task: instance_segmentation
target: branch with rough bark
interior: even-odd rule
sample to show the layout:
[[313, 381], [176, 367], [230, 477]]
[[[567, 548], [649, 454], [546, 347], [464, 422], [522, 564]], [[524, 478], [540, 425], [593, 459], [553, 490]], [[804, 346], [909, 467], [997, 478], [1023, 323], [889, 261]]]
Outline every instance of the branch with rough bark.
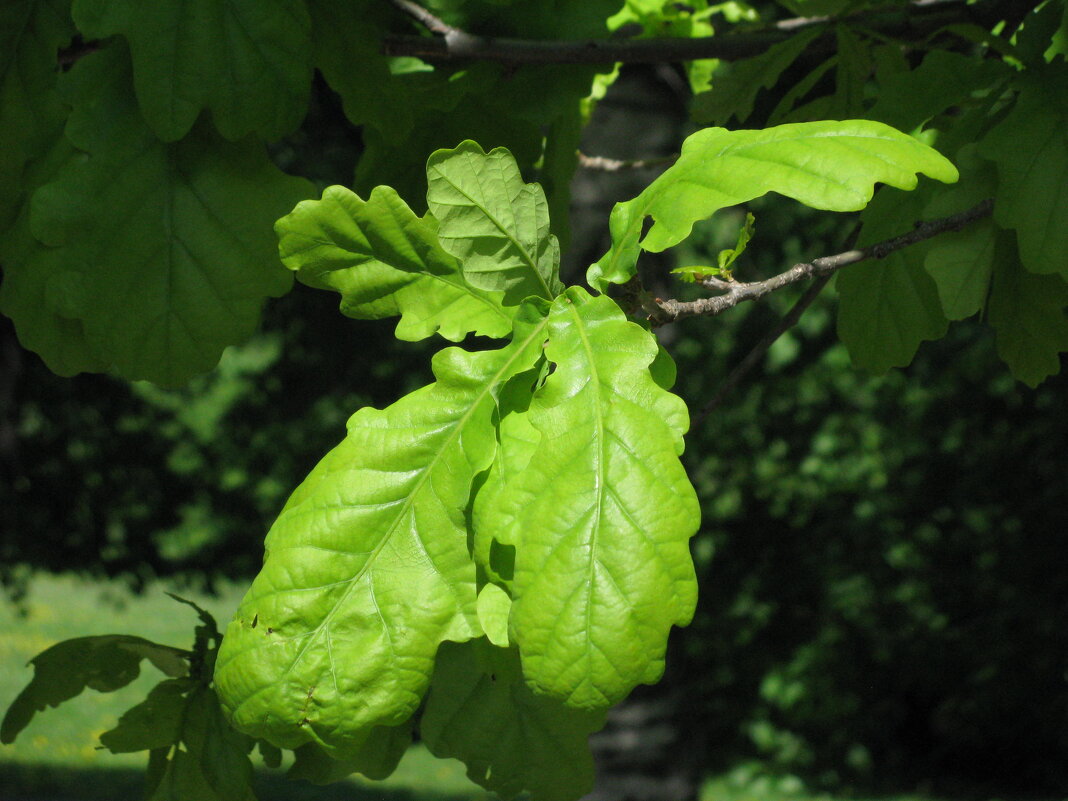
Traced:
[[383, 41], [383, 53], [392, 56], [413, 56], [436, 62], [466, 60], [492, 61], [509, 65], [542, 64], [667, 63], [712, 58], [730, 61], [756, 56], [800, 31], [815, 26], [822, 26], [827, 30], [808, 47], [813, 52], [832, 52], [835, 47], [835, 25], [841, 22], [901, 40], [921, 42], [948, 25], [963, 23], [979, 24], [988, 28], [1003, 20], [1011, 23], [1038, 4], [1033, 0], [986, 0], [970, 4], [965, 0], [921, 0], [906, 6], [891, 6], [837, 17], [814, 17], [783, 20], [762, 28], [736, 26], [736, 30], [709, 37], [674, 38], [570, 40], [540, 40], [481, 36], [451, 26], [411, 0], [389, 0], [392, 4], [435, 36], [390, 36]]
[[678, 158], [678, 154], [660, 157], [629, 160], [621, 160], [598, 156], [591, 156], [578, 151], [578, 164], [580, 168], [604, 172], [617, 172], [633, 170], [652, 169], [671, 166]]
[[898, 250], [946, 232], [959, 230], [975, 220], [989, 216], [993, 208], [993, 199], [987, 199], [968, 210], [954, 215], [918, 224], [913, 231], [881, 242], [803, 263], [796, 264], [786, 271], [762, 281], [750, 282], [707, 278], [699, 282], [705, 288], [722, 293], [716, 296], [689, 301], [653, 298], [651, 311], [648, 300], [644, 304], [653, 325], [661, 325], [694, 316], [715, 316], [743, 302], [757, 300], [776, 290], [803, 281], [832, 274], [843, 267], [870, 259], [881, 259]]
[[[804, 277], [809, 274], [818, 276], [782, 319], [757, 342], [721, 383], [713, 396], [692, 418], [691, 425], [695, 428], [713, 413], [756, 366], [779, 338], [796, 324], [829, 282], [835, 270], [868, 258], [882, 258], [899, 249], [948, 231], [958, 230], [976, 220], [989, 216], [993, 209], [993, 199], [988, 199], [967, 211], [941, 219], [919, 224], [913, 232], [860, 249], [852, 249], [841, 254], [794, 267], [771, 280], [775, 280], [787, 275]], [[653, 307], [651, 317], [662, 312], [656, 304], [664, 301], [645, 302]]]

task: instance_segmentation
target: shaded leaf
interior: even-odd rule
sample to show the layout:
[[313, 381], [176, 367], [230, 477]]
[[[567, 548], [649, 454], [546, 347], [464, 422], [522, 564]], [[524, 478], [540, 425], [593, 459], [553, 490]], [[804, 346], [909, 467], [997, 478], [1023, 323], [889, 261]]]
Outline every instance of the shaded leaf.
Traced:
[[530, 368], [540, 354], [546, 323], [530, 306], [521, 309], [513, 342], [502, 350], [468, 353], [452, 347], [434, 356], [436, 383], [408, 395], [384, 410], [362, 409], [350, 418], [347, 438], [325, 457], [295, 492], [267, 536], [265, 563], [227, 630], [216, 667], [216, 686], [236, 726], [286, 749], [315, 741], [337, 760], [358, 755], [374, 726], [399, 726], [417, 709], [428, 682], [439, 643], [448, 639], [463, 640], [479, 634], [475, 611], [475, 570], [468, 553], [465, 514], [474, 478], [491, 464], [496, 447], [492, 417], [499, 387], [516, 373]]
[[[854, 365], [877, 373], [909, 364], [921, 341], [943, 337], [949, 325], [943, 313], [936, 284], [924, 268], [924, 257], [930, 244], [929, 240], [894, 252], [882, 259], [870, 260], [844, 268], [836, 274], [836, 286], [839, 294], [838, 335], [848, 349]], [[862, 214], [863, 227], [857, 242], [859, 246], [869, 245], [909, 231], [922, 214], [926, 199], [924, 194], [903, 197], [900, 193], [884, 189]]]
[[470, 283], [483, 289], [505, 291], [507, 301], [513, 304], [530, 295], [551, 299], [561, 288], [557, 275], [560, 255], [557, 240], [550, 232], [548, 205], [540, 184], [524, 184], [515, 160], [507, 150], [499, 147], [486, 154], [476, 142], [466, 141], [451, 150], [439, 150], [432, 154], [427, 163], [428, 190], [427, 197], [430, 210], [439, 223], [438, 235], [443, 247], [462, 261], [464, 273]]
[[361, 747], [343, 759], [332, 758], [316, 743], [307, 743], [294, 750], [295, 760], [287, 775], [291, 779], [302, 779], [318, 785], [333, 783], [358, 772], [373, 780], [381, 780], [391, 775], [412, 742], [411, 722], [399, 726], [391, 727], [377, 727], [372, 729]]
[[996, 332], [997, 350], [1000, 357], [1006, 362], [1015, 378], [1033, 388], [1049, 376], [1059, 374], [1061, 367], [1060, 354], [1068, 350], [1068, 284], [1058, 275], [1036, 275], [1023, 268], [1013, 256], [1011, 246], [1000, 247], [996, 258], [988, 309], [989, 322]]
[[100, 743], [113, 753], [123, 753], [167, 748], [177, 743], [180, 736], [187, 695], [196, 685], [188, 679], [173, 679], [163, 681], [151, 690], [144, 701], [128, 710], [121, 716], [116, 727], [100, 735]]
[[1068, 179], [1068, 66], [1059, 64], [1042, 70], [1024, 83], [1015, 107], [979, 144], [979, 154], [997, 164], [999, 179], [994, 218], [1001, 226], [1016, 230], [1021, 260], [1029, 271], [1041, 274], [1058, 273], [1068, 278]]
[[[814, 208], [836, 211], [859, 211], [870, 201], [877, 181], [903, 189], [914, 189], [919, 172], [946, 183], [957, 180], [957, 170], [943, 156], [920, 142], [882, 124], [864, 120], [848, 120], [790, 124], [756, 131], [728, 131], [718, 128], [700, 130], [685, 140], [680, 158], [633, 200], [616, 204], [609, 219], [613, 243], [611, 250], [587, 272], [589, 284], [602, 291], [609, 283], [623, 283], [631, 277], [640, 249], [659, 252], [687, 238], [694, 223], [728, 206], [736, 205], [773, 191], [795, 199]], [[654, 226], [639, 244], [645, 217], [653, 217]]]
[[22, 193], [28, 189], [23, 180], [23, 168], [32, 159], [44, 154], [61, 133], [66, 111], [56, 91], [56, 51], [68, 43], [75, 31], [69, 15], [70, 0], [10, 0], [0, 5], [0, 230], [13, 217]]
[[497, 648], [480, 639], [461, 644], [445, 643], [441, 648], [420, 730], [430, 752], [441, 758], [458, 758], [466, 764], [469, 779], [507, 799], [525, 790], [543, 801], [572, 801], [592, 789], [593, 765], [588, 746], [589, 734], [603, 727], [604, 713], [570, 709], [551, 697], [536, 695], [524, 683], [517, 650]]
[[36, 191], [29, 220], [33, 234], [56, 251], [36, 251], [15, 268], [33, 270], [38, 263], [64, 259], [66, 268], [51, 288], [63, 298], [62, 316], [80, 320], [93, 353], [127, 377], [174, 385], [214, 366], [225, 346], [242, 341], [254, 330], [264, 298], [285, 293], [292, 280], [277, 261], [270, 232], [273, 221], [309, 191], [307, 182], [279, 173], [256, 142], [226, 143], [201, 126], [175, 145], [162, 145], [142, 124], [124, 79], [127, 64], [121, 47], [111, 46], [81, 59], [64, 79], [77, 102], [67, 127], [67, 137], [91, 157], [72, 160], [53, 182]]
[[832, 119], [846, 119], [864, 115], [864, 91], [872, 70], [872, 58], [867, 44], [852, 30], [846, 25], [841, 23], [835, 26], [837, 60], [835, 92], [830, 101], [829, 112], [826, 116]]
[[991, 220], [982, 220], [970, 226], [967, 231], [951, 232], [940, 235], [927, 250], [924, 266], [928, 274], [934, 279], [943, 311], [948, 320], [961, 320], [983, 309], [989, 290], [994, 261], [998, 230]]
[[1049, 2], [1040, 4], [1026, 15], [1014, 37], [1016, 52], [1025, 63], [1037, 65], [1050, 60], [1058, 53], [1064, 53], [1064, 37], [1065, 29], [1068, 24], [1068, 8], [1063, 3]]
[[188, 134], [202, 109], [210, 110], [215, 127], [226, 138], [234, 141], [254, 132], [269, 140], [293, 131], [304, 116], [312, 74], [309, 38], [310, 22], [302, 0], [276, 0], [267, 4], [254, 0], [159, 0], [150, 4], [132, 0], [75, 0], [72, 13], [80, 30], [88, 37], [101, 38], [120, 33], [128, 40], [134, 63], [134, 80], [138, 101], [149, 126], [163, 141], [175, 141]]
[[733, 117], [742, 122], [750, 116], [756, 96], [761, 89], [770, 89], [776, 85], [780, 76], [801, 54], [811, 41], [822, 32], [815, 27], [807, 31], [803, 31], [778, 44], [772, 46], [761, 55], [730, 64], [728, 72], [713, 75], [712, 89], [695, 96], [691, 109], [692, 119], [699, 124], [724, 125]]
[[616, 303], [572, 287], [553, 304], [547, 358], [557, 366], [535, 395], [525, 416], [541, 436], [524, 466], [513, 462], [508, 473], [489, 479], [475, 503], [476, 540], [490, 539], [516, 548], [510, 635], [522, 653], [524, 677], [536, 691], [549, 694], [576, 708], [600, 709], [619, 701], [638, 683], [653, 683], [660, 677], [669, 628], [689, 622], [696, 599], [696, 583], [687, 543], [699, 524], [699, 510], [695, 495], [678, 458], [688, 417], [683, 402], [655, 384], [648, 369], [658, 353], [654, 336], [626, 319]]
[[263, 740], [258, 740], [256, 744], [265, 765], [270, 768], [276, 769], [280, 767], [282, 760], [282, 754], [280, 749]]
[[[307, 5], [311, 20], [312, 52], [315, 64], [332, 89], [340, 95], [346, 117], [356, 125], [373, 124], [395, 136], [404, 136], [411, 128], [413, 121], [413, 106], [404, 81], [393, 76], [390, 67], [397, 59], [383, 59], [380, 52], [382, 36], [390, 15], [396, 11], [385, 3], [355, 3], [350, 0], [308, 0]], [[421, 159], [426, 155], [424, 151], [415, 158]]]
[[176, 750], [167, 762], [159, 781], [149, 798], [149, 801], [229, 801], [218, 795], [207, 781], [197, 760], [184, 750]]
[[[77, 304], [71, 302], [71, 296], [81, 280], [71, 268], [69, 260], [61, 250], [42, 245], [31, 233], [29, 193], [25, 193], [19, 214], [8, 231], [0, 231], [0, 263], [4, 271], [4, 279], [0, 286], [0, 310], [11, 318], [22, 346], [37, 353], [52, 371], [65, 377], [84, 371], [105, 371], [110, 364], [94, 350], [87, 340], [82, 320], [78, 318]], [[48, 154], [29, 165], [24, 172], [24, 185], [32, 187], [47, 183], [70, 158], [73, 150], [65, 137], [59, 136]]]
[[877, 100], [868, 113], [869, 117], [900, 129], [910, 131], [952, 107], [969, 101], [974, 93], [988, 90], [991, 85], [1001, 77], [1012, 73], [1012, 69], [1005, 62], [989, 59], [978, 59], [945, 50], [935, 49], [928, 53], [915, 69], [905, 72], [896, 72], [880, 80]]
[[439, 246], [434, 218], [418, 218], [391, 187], [376, 187], [366, 202], [342, 186], [327, 187], [320, 200], [304, 201], [275, 225], [283, 264], [298, 273], [299, 280], [314, 287], [334, 289], [342, 295], [341, 308], [344, 314], [361, 320], [400, 315], [395, 336], [413, 342], [437, 332], [450, 341], [459, 341], [470, 332], [495, 337], [505, 336], [511, 329], [511, 313], [502, 309], [501, 293], [475, 289], [465, 280], [457, 260]]
[[[999, 229], [990, 219], [982, 219], [959, 231], [944, 232], [928, 243], [923, 266], [935, 281], [944, 313], [948, 320], [963, 319], [983, 309], [989, 290]], [[924, 211], [927, 218], [943, 217], [962, 212], [995, 195], [997, 190], [997, 180], [991, 165], [976, 156], [974, 145], [967, 145], [958, 152], [956, 159], [962, 170], [962, 178], [959, 183], [939, 193]]]
[[184, 675], [187, 670], [187, 652], [129, 635], [104, 635], [77, 638], [60, 642], [37, 655], [29, 662], [34, 668], [34, 677], [10, 705], [0, 727], [0, 743], [11, 743], [30, 722], [37, 712], [56, 706], [78, 695], [87, 687], [102, 692], [111, 692], [127, 685], [140, 674], [140, 661], [146, 659], [167, 675], [174, 677]]
[[190, 755], [197, 763], [205, 781], [219, 798], [228, 801], [256, 801], [252, 788], [253, 768], [248, 755], [253, 743], [250, 738], [234, 730], [225, 718], [214, 690], [202, 685], [189, 697], [183, 720], [182, 739]]
[[146, 769], [144, 797], [150, 799], [155, 793], [167, 772], [170, 764], [169, 755], [171, 751], [170, 746], [151, 750]]
[[[545, 155], [543, 127], [567, 123], [566, 118], [573, 113], [576, 105], [589, 95], [598, 67], [583, 65], [531, 65], [514, 69], [487, 63], [472, 63], [461, 67], [445, 65], [431, 70], [427, 64], [413, 59], [391, 61], [391, 81], [373, 89], [384, 95], [380, 113], [364, 114], [363, 150], [357, 166], [355, 187], [366, 192], [378, 184], [389, 184], [417, 211], [423, 211], [425, 199], [425, 155], [441, 148], [452, 148], [467, 139], [479, 142], [485, 150], [506, 146], [526, 175]], [[552, 5], [552, 16], [560, 20], [574, 4]], [[523, 6], [511, 4], [505, 15], [508, 21], [523, 13]], [[530, 28], [518, 30], [521, 36], [532, 36]], [[485, 21], [480, 14], [477, 27], [483, 31]], [[403, 113], [396, 110], [398, 101], [407, 107]], [[544, 14], [549, 7], [539, 6], [538, 12]]]

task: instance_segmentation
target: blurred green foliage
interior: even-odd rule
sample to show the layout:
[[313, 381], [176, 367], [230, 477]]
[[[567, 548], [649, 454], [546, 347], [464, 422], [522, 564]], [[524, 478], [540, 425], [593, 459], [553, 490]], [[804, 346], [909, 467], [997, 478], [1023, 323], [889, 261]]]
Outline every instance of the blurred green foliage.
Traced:
[[[687, 438], [688, 467], [704, 505], [704, 525], [695, 545], [702, 591], [696, 622], [679, 636], [674, 678], [700, 697], [691, 722], [707, 752], [723, 761], [757, 755], [774, 773], [797, 773], [818, 784], [893, 787], [933, 780], [951, 789], [986, 786], [1052, 794], [1068, 786], [1068, 630], [1068, 575], [1060, 567], [1068, 558], [1065, 457], [1068, 423], [1063, 407], [1068, 380], [1058, 375], [1034, 391], [1014, 382], [996, 359], [992, 339], [976, 322], [959, 323], [945, 340], [925, 345], [912, 367], [876, 378], [853, 370], [833, 331], [833, 297], [824, 297], [770, 350], [762, 366]], [[695, 412], [714, 394], [726, 373], [793, 302], [776, 296], [772, 303], [718, 318], [684, 322], [670, 347], [679, 364], [679, 391]], [[757, 236], [736, 272], [745, 281], [805, 258], [839, 251], [843, 234], [815, 216], [784, 222], [782, 204], [769, 203], [757, 210]], [[710, 253], [734, 236], [741, 217], [707, 232]]]
[[[11, 389], [0, 453], [0, 526], [6, 534], [0, 543], [0, 576], [17, 595], [25, 575], [22, 566], [127, 578], [135, 588], [152, 577], [178, 574], [209, 588], [218, 577], [251, 576], [262, 558], [262, 537], [288, 495], [322, 455], [343, 436], [346, 417], [362, 405], [382, 405], [427, 381], [425, 346], [396, 342], [388, 325], [354, 325], [338, 313], [336, 298], [300, 286], [269, 309], [264, 330], [244, 346], [228, 349], [218, 369], [178, 390], [165, 390], [147, 383], [130, 384], [94, 374], [65, 379], [51, 374], [36, 358], [23, 352], [9, 375]], [[8, 321], [4, 319], [0, 336], [14, 340]]]

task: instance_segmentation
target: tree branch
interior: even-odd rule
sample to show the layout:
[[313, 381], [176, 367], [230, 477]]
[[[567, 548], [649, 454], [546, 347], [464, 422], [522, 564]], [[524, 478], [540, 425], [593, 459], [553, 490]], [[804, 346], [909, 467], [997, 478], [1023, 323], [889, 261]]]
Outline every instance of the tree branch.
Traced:
[[621, 160], [598, 156], [591, 156], [578, 152], [578, 163], [581, 168], [606, 172], [617, 172], [627, 170], [634, 170], [664, 167], [671, 165], [679, 158], [677, 153], [669, 156], [632, 160]]
[[411, 0], [389, 0], [390, 4], [403, 13], [411, 17], [431, 32], [437, 34], [445, 36], [456, 33], [462, 33], [456, 28], [449, 25], [422, 6]]
[[967, 0], [921, 0], [904, 7], [896, 6], [859, 12], [839, 18], [817, 17], [783, 20], [766, 27], [700, 38], [601, 39], [595, 40], [538, 40], [477, 36], [449, 25], [410, 0], [389, 0], [392, 4], [440, 36], [388, 36], [383, 42], [383, 53], [390, 56], [415, 56], [431, 61], [482, 60], [514, 65], [525, 64], [570, 64], [661, 63], [713, 58], [730, 61], [758, 55], [801, 30], [814, 26], [824, 26], [828, 30], [808, 48], [823, 51], [833, 51], [835, 46], [833, 25], [837, 22], [847, 22], [903, 40], [921, 41], [948, 24], [969, 22], [991, 27], [1013, 10], [1038, 5], [1037, 0], [985, 0], [969, 5]]
[[815, 277], [830, 275], [843, 267], [873, 258], [881, 259], [900, 249], [948, 231], [959, 230], [975, 220], [989, 216], [993, 208], [993, 199], [987, 199], [965, 212], [918, 224], [914, 230], [906, 234], [868, 246], [817, 259], [811, 262], [796, 264], [788, 270], [763, 281], [745, 283], [734, 281], [711, 280], [702, 282], [706, 287], [725, 293], [719, 296], [686, 302], [671, 299], [665, 300], [655, 299], [657, 310], [648, 316], [654, 327], [691, 316], [715, 316], [743, 302], [755, 300], [786, 286]]

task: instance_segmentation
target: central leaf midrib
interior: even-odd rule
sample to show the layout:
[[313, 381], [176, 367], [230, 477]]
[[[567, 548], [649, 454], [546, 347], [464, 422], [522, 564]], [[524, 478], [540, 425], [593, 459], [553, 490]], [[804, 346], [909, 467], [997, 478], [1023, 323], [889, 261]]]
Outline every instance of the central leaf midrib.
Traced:
[[572, 301], [569, 305], [569, 311], [575, 322], [575, 326], [589, 366], [590, 382], [594, 396], [596, 440], [595, 447], [596, 506], [592, 526], [589, 565], [587, 572], [585, 614], [586, 652], [590, 641], [593, 585], [595, 569], [598, 537], [603, 509], [604, 492], [605, 436], [599, 375], [594, 357], [594, 353], [581, 317]]
[[[396, 527], [414, 503], [414, 499], [445, 452], [455, 439], [486, 396], [530, 343], [546, 325], [547, 321], [543, 318], [530, 334], [512, 357], [507, 360], [477, 395], [463, 415], [458, 419], [449, 435], [422, 472], [414, 488], [409, 492], [405, 503], [395, 516], [387, 531], [381, 538], [377, 546], [371, 552], [363, 568], [348, 581], [348, 587], [320, 624], [308, 634], [311, 635], [305, 645], [278, 679], [284, 679], [300, 661], [308, 650], [344, 604], [355, 587], [371, 568], [381, 551], [394, 535]], [[385, 623], [385, 618], [380, 615], [380, 619]]]

